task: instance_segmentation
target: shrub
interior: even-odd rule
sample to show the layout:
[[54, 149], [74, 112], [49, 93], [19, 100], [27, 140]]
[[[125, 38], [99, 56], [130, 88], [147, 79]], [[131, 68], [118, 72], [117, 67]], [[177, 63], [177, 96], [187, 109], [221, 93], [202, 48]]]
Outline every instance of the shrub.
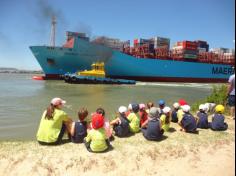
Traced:
[[[207, 97], [205, 98], [207, 99], [201, 100], [199, 101], [194, 103], [191, 108], [193, 112], [196, 112], [197, 111], [200, 104], [203, 104], [207, 102], [210, 103], [221, 104], [225, 106], [226, 106], [227, 102], [228, 95], [227, 94], [227, 85], [223, 84], [224, 85], [214, 85], [212, 91], [212, 93]], [[228, 113], [228, 109], [226, 109], [226, 113]]]

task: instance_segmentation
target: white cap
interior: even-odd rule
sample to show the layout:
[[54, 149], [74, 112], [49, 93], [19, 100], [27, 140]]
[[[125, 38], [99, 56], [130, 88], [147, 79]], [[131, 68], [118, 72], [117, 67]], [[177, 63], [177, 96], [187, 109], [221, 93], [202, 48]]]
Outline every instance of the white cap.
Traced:
[[128, 107], [129, 110], [132, 110], [132, 104], [129, 104]]
[[51, 101], [51, 104], [55, 105], [53, 106], [63, 105], [67, 102], [66, 101], [61, 99], [62, 98], [55, 97], [57, 98], [53, 98]]
[[201, 104], [200, 106], [199, 104], [199, 110], [201, 110], [206, 111], [207, 109], [207, 108], [205, 104]]
[[173, 105], [173, 107], [177, 109], [178, 108], [180, 107], [179, 103], [177, 102], [176, 101]]
[[165, 107], [164, 106], [163, 111], [165, 114], [170, 112], [171, 110], [171, 108], [169, 107]]
[[184, 112], [189, 112], [191, 108], [189, 105], [184, 105], [183, 104], [182, 109]]
[[118, 113], [123, 113], [127, 112], [127, 108], [124, 106], [120, 106], [118, 110], [120, 112]]

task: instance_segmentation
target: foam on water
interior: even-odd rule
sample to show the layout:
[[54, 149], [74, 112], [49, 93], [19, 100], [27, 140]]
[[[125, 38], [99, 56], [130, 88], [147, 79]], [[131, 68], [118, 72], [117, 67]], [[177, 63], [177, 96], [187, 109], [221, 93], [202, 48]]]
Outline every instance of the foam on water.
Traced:
[[196, 83], [166, 83], [150, 82], [138, 82], [137, 81], [136, 86], [159, 86], [174, 87], [188, 87], [203, 88], [210, 89], [212, 88], [212, 84]]

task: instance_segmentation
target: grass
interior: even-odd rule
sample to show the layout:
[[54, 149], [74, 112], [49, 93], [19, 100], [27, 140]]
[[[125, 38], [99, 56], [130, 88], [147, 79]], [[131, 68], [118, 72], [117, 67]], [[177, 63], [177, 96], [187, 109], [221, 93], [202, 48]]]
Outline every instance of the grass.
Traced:
[[192, 112], [196, 112], [197, 111], [200, 104], [203, 104], [207, 102], [210, 103], [221, 104], [225, 106], [226, 108], [225, 114], [226, 113], [228, 116], [229, 112], [229, 108], [227, 106], [227, 97], [228, 99], [227, 90], [227, 86], [225, 85], [215, 85], [212, 87], [212, 91], [210, 95], [204, 99], [194, 103], [191, 107]]

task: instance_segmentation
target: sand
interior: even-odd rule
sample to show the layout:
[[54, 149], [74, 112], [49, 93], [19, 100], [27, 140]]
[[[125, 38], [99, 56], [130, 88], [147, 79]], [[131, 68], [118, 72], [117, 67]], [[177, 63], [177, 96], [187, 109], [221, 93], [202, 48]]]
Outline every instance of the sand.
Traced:
[[24, 175], [46, 175], [50, 176], [53, 175], [57, 176], [62, 175], [72, 176], [76, 175], [91, 176], [109, 175], [114, 176], [118, 175], [121, 176], [149, 176], [153, 175], [158, 176], [212, 176], [235, 176], [235, 125], [233, 120], [226, 120], [229, 124], [229, 129], [224, 132], [214, 132], [210, 130], [199, 130], [199, 134], [189, 134], [179, 131], [177, 124], [171, 124], [173, 128], [172, 132], [165, 133], [166, 139], [160, 142], [151, 142], [144, 139], [141, 133], [135, 135], [131, 137], [122, 139], [116, 138], [112, 143], [114, 150], [101, 154], [88, 153], [83, 144], [78, 144], [68, 143], [58, 146], [41, 146], [35, 141], [4, 141], [0, 142], [0, 176], [6, 175], [11, 176]]

